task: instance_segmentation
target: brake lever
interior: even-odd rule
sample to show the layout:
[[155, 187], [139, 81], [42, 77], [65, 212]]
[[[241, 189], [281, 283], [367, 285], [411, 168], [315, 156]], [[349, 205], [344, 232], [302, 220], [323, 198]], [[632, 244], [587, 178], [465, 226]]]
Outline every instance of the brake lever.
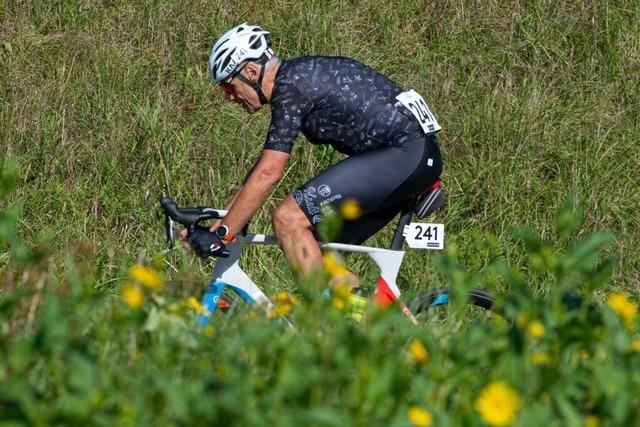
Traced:
[[172, 249], [175, 243], [174, 231], [173, 226], [173, 221], [170, 216], [165, 213], [165, 233], [167, 241], [168, 249]]

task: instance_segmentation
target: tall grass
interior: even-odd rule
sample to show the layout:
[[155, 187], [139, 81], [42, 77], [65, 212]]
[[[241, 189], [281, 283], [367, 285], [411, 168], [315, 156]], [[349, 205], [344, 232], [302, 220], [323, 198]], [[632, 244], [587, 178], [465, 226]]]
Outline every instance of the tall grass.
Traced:
[[[408, 88], [414, 88], [424, 95], [444, 128], [439, 137], [446, 163], [444, 179], [450, 202], [435, 220], [447, 223], [449, 242], [457, 244], [467, 265], [476, 270], [486, 264], [486, 236], [495, 235], [498, 252], [520, 266], [526, 261], [506, 236], [508, 228], [516, 223], [532, 226], [553, 242], [553, 215], [569, 192], [586, 213], [579, 234], [601, 229], [614, 231], [620, 261], [611, 285], [633, 290], [640, 280], [638, 219], [640, 162], [636, 146], [639, 136], [640, 9], [634, 1], [556, 2], [390, 1], [224, 2], [138, 1], [5, 1], [0, 11], [0, 126], [1, 156], [16, 158], [23, 170], [15, 198], [25, 204], [20, 231], [31, 240], [45, 232], [51, 249], [63, 250], [76, 239], [93, 244], [101, 280], [108, 282], [142, 250], [155, 253], [163, 244], [157, 198], [170, 193], [182, 204], [224, 205], [260, 152], [269, 118], [268, 108], [252, 117], [223, 101], [221, 93], [209, 85], [205, 64], [212, 42], [227, 29], [243, 20], [259, 24], [272, 31], [276, 52], [285, 59], [303, 55], [347, 55], [374, 66]], [[300, 138], [281, 184], [252, 223], [257, 230], [270, 228], [270, 213], [282, 197], [321, 169], [340, 159], [327, 148], [313, 148]], [[422, 286], [442, 280], [424, 253], [409, 253], [408, 283]], [[283, 258], [253, 254], [246, 267], [258, 274], [266, 268], [272, 281], [292, 283]], [[374, 239], [375, 244], [388, 244], [389, 230]]]

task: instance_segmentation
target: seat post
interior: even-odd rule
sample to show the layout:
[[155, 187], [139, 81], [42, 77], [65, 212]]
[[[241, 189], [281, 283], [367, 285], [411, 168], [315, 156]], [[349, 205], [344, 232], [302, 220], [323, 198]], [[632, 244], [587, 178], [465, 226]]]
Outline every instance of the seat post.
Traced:
[[402, 250], [402, 247], [405, 240], [405, 237], [403, 233], [405, 226], [409, 224], [412, 218], [413, 212], [413, 208], [410, 206], [406, 206], [401, 212], [400, 218], [396, 227], [390, 249], [393, 250]]

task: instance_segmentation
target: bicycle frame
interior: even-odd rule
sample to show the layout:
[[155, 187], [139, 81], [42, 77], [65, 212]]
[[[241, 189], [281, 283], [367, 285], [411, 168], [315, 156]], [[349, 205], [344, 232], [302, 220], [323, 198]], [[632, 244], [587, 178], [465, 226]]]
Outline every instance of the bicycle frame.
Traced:
[[[202, 304], [206, 310], [205, 314], [200, 315], [198, 322], [201, 327], [207, 325], [212, 315], [216, 312], [221, 295], [227, 287], [234, 292], [249, 305], [257, 304], [263, 307], [272, 308], [273, 304], [258, 285], [253, 281], [239, 265], [239, 259], [245, 245], [255, 244], [266, 245], [274, 245], [278, 243], [274, 236], [259, 234], [248, 233], [236, 236], [236, 242], [228, 245], [229, 254], [228, 258], [217, 258], [210, 282], [202, 298]], [[398, 302], [402, 310], [412, 321], [417, 322], [411, 312], [399, 299], [401, 293], [396, 283], [397, 276], [404, 257], [405, 252], [395, 247], [401, 248], [404, 240], [402, 236], [402, 229], [411, 219], [411, 212], [403, 212], [395, 232], [391, 249], [336, 243], [330, 243], [318, 242], [322, 249], [349, 252], [366, 253], [374, 262], [380, 271], [377, 283], [377, 287], [373, 299], [382, 306], [386, 306], [394, 302]], [[228, 211], [211, 209], [220, 218], [224, 217]], [[168, 230], [173, 230], [173, 220], [167, 216]], [[168, 237], [173, 240], [173, 235]]]

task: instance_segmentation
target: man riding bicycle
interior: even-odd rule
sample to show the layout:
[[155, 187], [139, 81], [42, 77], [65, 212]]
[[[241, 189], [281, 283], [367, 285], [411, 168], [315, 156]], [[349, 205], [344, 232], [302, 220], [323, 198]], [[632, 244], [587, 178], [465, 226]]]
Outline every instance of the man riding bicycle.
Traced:
[[[301, 131], [311, 144], [328, 144], [348, 157], [310, 179], [285, 198], [273, 213], [273, 227], [278, 241], [294, 271], [303, 277], [322, 267], [322, 254], [316, 239], [316, 227], [323, 218], [321, 208], [328, 205], [336, 210], [347, 200], [356, 200], [362, 213], [358, 219], [345, 221], [337, 242], [359, 244], [378, 231], [399, 213], [406, 203], [439, 178], [443, 166], [435, 134], [441, 129], [422, 97], [414, 91], [406, 91], [388, 78], [369, 67], [351, 59], [340, 57], [302, 57], [283, 62], [275, 56], [268, 31], [245, 23], [228, 31], [214, 44], [208, 64], [211, 79], [224, 90], [226, 100], [239, 104], [251, 115], [267, 103], [271, 105], [271, 121], [262, 154], [229, 204], [226, 218], [211, 225], [211, 230], [197, 229], [190, 233], [187, 240], [192, 249], [201, 257], [217, 256], [264, 203], [281, 178], [297, 134]], [[360, 285], [357, 277], [350, 273], [344, 279], [354, 287]]]

